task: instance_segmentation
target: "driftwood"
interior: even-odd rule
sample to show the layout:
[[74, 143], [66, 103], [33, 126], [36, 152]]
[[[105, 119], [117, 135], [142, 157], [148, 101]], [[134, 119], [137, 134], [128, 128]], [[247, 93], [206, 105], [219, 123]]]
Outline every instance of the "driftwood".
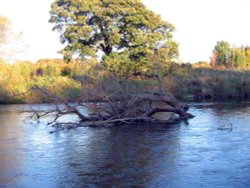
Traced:
[[[65, 100], [51, 93], [45, 89], [37, 86], [33, 87], [32, 90], [43, 94], [51, 98], [56, 101], [55, 106], [52, 110], [44, 111], [38, 111], [32, 110], [32, 118], [39, 120], [48, 115], [52, 115], [53, 119], [48, 124], [61, 128], [67, 127], [67, 128], [87, 126], [107, 126], [120, 124], [137, 123], [148, 123], [167, 124], [174, 123], [181, 120], [186, 120], [195, 116], [187, 112], [189, 108], [188, 105], [178, 100], [170, 93], [164, 90], [163, 83], [161, 78], [158, 73], [157, 75], [149, 76], [156, 78], [158, 82], [158, 91], [138, 93], [136, 92], [131, 92], [127, 90], [117, 81], [113, 81], [109, 85], [115, 84], [119, 86], [114, 92], [103, 92], [103, 87], [108, 87], [107, 84], [92, 91], [87, 91], [89, 95], [93, 95], [101, 101], [100, 103], [93, 103], [88, 101], [88, 97], [84, 97], [77, 99], [73, 99]], [[178, 116], [167, 120], [157, 120], [152, 116], [159, 112], [169, 112], [177, 115]], [[70, 122], [62, 122], [58, 121], [61, 117], [72, 114], [77, 116], [78, 121]], [[90, 113], [86, 113], [86, 108], [87, 110]], [[163, 105], [155, 105], [160, 103]]]

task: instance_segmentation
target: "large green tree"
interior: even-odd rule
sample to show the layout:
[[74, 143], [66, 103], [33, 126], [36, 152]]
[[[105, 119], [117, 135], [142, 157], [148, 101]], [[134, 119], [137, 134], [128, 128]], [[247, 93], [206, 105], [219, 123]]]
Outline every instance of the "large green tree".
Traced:
[[215, 64], [218, 66], [227, 66], [225, 67], [231, 66], [232, 62], [231, 64], [231, 46], [228, 42], [222, 41], [218, 41], [214, 48], [214, 51], [213, 52], [217, 55], [217, 59]]
[[[168, 56], [165, 60], [171, 60], [178, 56], [178, 46], [172, 38], [172, 33], [174, 29], [174, 26], [167, 22], [162, 20], [160, 16], [149, 10], [144, 6], [140, 0], [60, 0], [56, 0], [51, 6], [50, 14], [51, 14], [50, 22], [54, 24], [54, 30], [60, 31], [60, 36], [61, 42], [66, 45], [62, 51], [65, 58], [69, 59], [74, 55], [82, 57], [96, 57], [97, 51], [102, 51], [104, 55], [103, 59], [121, 66], [124, 65], [133, 69], [142, 64], [148, 63], [149, 58], [154, 54], [155, 49], [163, 48], [167, 50]], [[117, 69], [121, 69], [118, 65]]]

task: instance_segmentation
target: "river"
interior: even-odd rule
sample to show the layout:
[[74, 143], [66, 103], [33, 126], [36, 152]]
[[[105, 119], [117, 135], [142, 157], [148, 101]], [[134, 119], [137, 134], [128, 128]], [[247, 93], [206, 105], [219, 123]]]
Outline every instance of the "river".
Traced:
[[[250, 187], [250, 103], [192, 103], [190, 111], [196, 118], [172, 126], [159, 126], [155, 125], [147, 126], [137, 125], [103, 128], [90, 128], [86, 127], [50, 133], [52, 128], [43, 124], [28, 123], [24, 121], [26, 114], [20, 111], [32, 107], [28, 105], [0, 105], [0, 187], [29, 188], [88, 187], [119, 187], [185, 188], [216, 187], [237, 188]], [[218, 130], [221, 125], [230, 123], [234, 126], [232, 130]], [[45, 109], [50, 105], [35, 105]]]

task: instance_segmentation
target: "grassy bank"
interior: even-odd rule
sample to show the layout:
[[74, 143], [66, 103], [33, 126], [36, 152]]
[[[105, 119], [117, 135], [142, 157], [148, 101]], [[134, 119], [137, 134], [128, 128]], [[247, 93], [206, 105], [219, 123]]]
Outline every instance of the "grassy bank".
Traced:
[[[96, 83], [102, 79], [106, 73], [100, 67], [96, 61], [75, 62], [75, 61], [68, 64], [60, 60], [56, 59], [52, 60], [48, 59], [43, 59], [34, 64], [27, 62], [18, 62], [14, 64], [7, 64], [0, 60], [0, 104], [23, 103], [42, 103], [53, 102], [53, 100], [37, 92], [30, 92], [24, 95], [17, 95], [27, 91], [34, 86], [37, 85], [44, 88], [50, 92], [55, 94], [65, 99], [76, 98], [86, 94], [85, 88], [90, 87], [94, 87]], [[166, 89], [176, 95], [179, 99], [186, 100], [190, 100], [194, 101], [207, 99], [218, 100], [245, 100], [250, 98], [250, 71], [246, 70], [218, 70], [210, 68], [201, 68], [193, 67], [190, 65], [180, 65], [174, 64], [167, 69], [169, 70], [163, 70], [164, 74], [163, 78], [165, 83]], [[126, 88], [145, 88], [149, 90], [157, 85], [154, 80], [147, 80], [139, 78], [134, 78], [126, 82]], [[89, 95], [91, 100], [95, 100], [97, 97]], [[109, 84], [107, 81], [104, 86]]]
[[76, 77], [84, 77], [86, 74], [90, 80], [92, 76], [89, 65], [90, 63], [92, 68], [96, 62], [90, 62], [80, 63], [74, 62], [67, 64], [61, 60], [49, 60], [45, 59], [33, 64], [30, 62], [18, 62], [14, 64], [7, 64], [3, 62], [0, 62], [0, 103], [4, 104], [17, 103], [42, 103], [53, 102], [53, 100], [37, 92], [30, 92], [24, 95], [19, 95], [20, 93], [24, 93], [34, 86], [37, 85], [44, 88], [49, 91], [63, 98], [68, 98], [79, 97], [82, 93], [82, 84], [74, 79]]
[[249, 99], [250, 95], [250, 71], [246, 70], [218, 70], [210, 68], [198, 68], [184, 67], [180, 67], [173, 70], [165, 79], [166, 85], [168, 90], [175, 94], [178, 98], [182, 99], [197, 100], [205, 99], [222, 100], [244, 100]]

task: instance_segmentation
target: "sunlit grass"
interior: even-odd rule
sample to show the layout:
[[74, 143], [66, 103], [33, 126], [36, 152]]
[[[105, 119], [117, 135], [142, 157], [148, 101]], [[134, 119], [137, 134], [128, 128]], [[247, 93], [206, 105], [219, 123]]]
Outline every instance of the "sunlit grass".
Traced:
[[[175, 94], [180, 98], [190, 97], [192, 99], [224, 99], [224, 100], [229, 99], [248, 99], [250, 96], [250, 71], [246, 70], [218, 70], [210, 68], [191, 68], [182, 72], [180, 71], [177, 73], [171, 74], [165, 78], [167, 84], [167, 88]], [[180, 69], [186, 69], [185, 67]]]
[[[39, 93], [31, 92], [25, 95], [17, 95], [26, 91], [36, 85], [39, 86], [60, 97], [66, 99], [77, 98], [87, 93], [84, 89], [94, 87], [99, 83], [105, 81], [106, 72], [105, 71], [98, 62], [89, 60], [80, 62], [74, 61], [70, 63], [66, 63], [62, 60], [58, 59], [43, 59], [34, 64], [30, 62], [25, 62], [21, 61], [14, 64], [7, 64], [0, 60], [0, 103], [41, 103], [54, 102], [52, 99]], [[250, 96], [250, 70], [241, 70], [213, 69], [208, 66], [203, 66], [204, 62], [201, 67], [188, 64], [178, 65], [180, 64], [174, 64], [166, 70], [162, 70], [165, 84], [166, 86], [166, 90], [171, 92], [181, 99], [189, 100], [206, 99], [223, 100], [240, 99], [248, 99]], [[128, 90], [146, 90], [150, 91], [155, 90], [154, 86], [157, 85], [156, 80], [139, 79], [131, 78], [124, 83]], [[90, 100], [95, 100], [95, 95], [89, 95]], [[107, 81], [106, 86], [115, 89], [115, 86], [108, 86], [109, 82]]]

